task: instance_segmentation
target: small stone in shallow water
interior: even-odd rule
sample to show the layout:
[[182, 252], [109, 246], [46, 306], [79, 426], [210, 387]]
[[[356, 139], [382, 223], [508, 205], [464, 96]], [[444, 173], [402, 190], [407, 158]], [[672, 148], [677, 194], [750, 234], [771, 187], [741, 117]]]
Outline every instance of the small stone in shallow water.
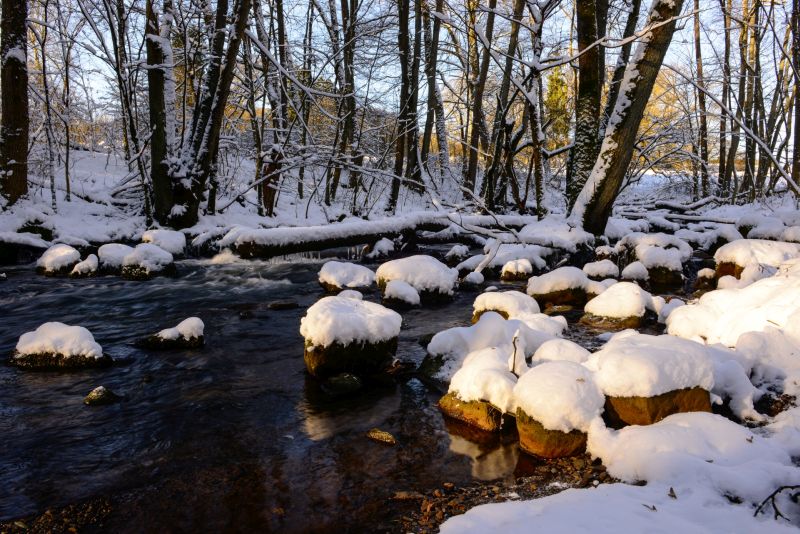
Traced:
[[106, 405], [111, 404], [118, 401], [121, 397], [103, 386], [98, 386], [87, 395], [84, 400], [84, 404], [91, 406]]
[[267, 306], [269, 310], [284, 310], [295, 309], [299, 307], [299, 305], [296, 301], [292, 300], [279, 300], [270, 302]]
[[395, 445], [396, 441], [395, 437], [391, 434], [385, 431], [381, 430], [377, 428], [373, 428], [367, 432], [367, 437], [373, 440], [391, 445]]
[[394, 500], [400, 501], [419, 500], [423, 499], [424, 497], [422, 494], [416, 491], [396, 491], [392, 498]]
[[362, 388], [363, 384], [361, 380], [358, 376], [348, 373], [340, 373], [329, 378], [324, 381], [321, 386], [323, 390], [326, 393], [332, 396], [345, 396], [357, 392]]

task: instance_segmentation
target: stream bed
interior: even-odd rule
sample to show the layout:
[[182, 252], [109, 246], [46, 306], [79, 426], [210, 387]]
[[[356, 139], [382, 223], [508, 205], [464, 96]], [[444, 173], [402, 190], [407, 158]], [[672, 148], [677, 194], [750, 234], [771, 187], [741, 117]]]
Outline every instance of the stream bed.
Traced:
[[[307, 308], [323, 295], [316, 275], [324, 260], [294, 257], [283, 260], [239, 262], [217, 266], [208, 260], [186, 260], [178, 263], [179, 276], [137, 283], [110, 276], [76, 280], [36, 276], [31, 265], [3, 268], [8, 280], [0, 282], [0, 354], [10, 355], [19, 336], [49, 320], [84, 326], [118, 363], [108, 369], [73, 372], [29, 372], [2, 363], [0, 374], [0, 521], [9, 521], [77, 503], [112, 503], [103, 528], [119, 532], [166, 531], [243, 531], [334, 532], [396, 529], [398, 510], [389, 504], [395, 492], [512, 479], [536, 463], [520, 455], [516, 442], [475, 441], [444, 420], [435, 404], [441, 395], [412, 376], [343, 400], [329, 397], [305, 371], [299, 323]], [[447, 304], [404, 311], [397, 357], [418, 364], [426, 354], [418, 339], [453, 326], [469, 324], [475, 292], [461, 291]], [[132, 346], [138, 338], [176, 324], [190, 315], [204, 320], [206, 347], [191, 351], [151, 352]], [[100, 384], [125, 397], [111, 406], [85, 407], [83, 397]], [[375, 426], [396, 436], [396, 447], [368, 440], [365, 433]], [[572, 323], [569, 338], [597, 346], [594, 334], [583, 333]], [[295, 300], [297, 308], [273, 309], [270, 302]], [[376, 302], [381, 297], [375, 287], [364, 296]]]

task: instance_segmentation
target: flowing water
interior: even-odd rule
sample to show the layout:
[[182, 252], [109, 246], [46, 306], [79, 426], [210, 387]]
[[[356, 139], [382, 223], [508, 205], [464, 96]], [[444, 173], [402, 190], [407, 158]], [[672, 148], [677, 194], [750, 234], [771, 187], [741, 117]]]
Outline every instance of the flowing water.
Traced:
[[[361, 531], [392, 526], [391, 496], [398, 490], [426, 490], [448, 481], [458, 485], [512, 477], [532, 461], [520, 456], [517, 445], [479, 436], [444, 420], [435, 405], [440, 395], [415, 378], [394, 381], [347, 399], [332, 399], [305, 373], [299, 324], [306, 308], [323, 295], [315, 278], [323, 260], [294, 257], [290, 260], [241, 262], [217, 266], [206, 260], [189, 260], [179, 263], [179, 277], [137, 283], [110, 276], [79, 280], [38, 277], [30, 266], [5, 268], [8, 279], [0, 284], [0, 354], [10, 354], [19, 335], [51, 320], [87, 327], [117, 363], [109, 369], [63, 373], [26, 371], [0, 364], [0, 521], [41, 513], [46, 509], [106, 497], [114, 504], [106, 527], [123, 532], [222, 530], [297, 531]], [[405, 311], [397, 357], [419, 363], [426, 354], [418, 339], [452, 326], [468, 325], [475, 293], [463, 291], [445, 305]], [[150, 352], [132, 345], [139, 338], [196, 314], [205, 322], [206, 347], [192, 351]], [[100, 384], [125, 397], [111, 406], [87, 407], [82, 398]], [[364, 434], [374, 426], [393, 434], [399, 444], [390, 446], [368, 440]], [[586, 345], [596, 345], [595, 335], [572, 325], [569, 337]], [[271, 309], [269, 303], [289, 298], [298, 303], [295, 309]], [[365, 297], [376, 302], [380, 296], [374, 288]]]

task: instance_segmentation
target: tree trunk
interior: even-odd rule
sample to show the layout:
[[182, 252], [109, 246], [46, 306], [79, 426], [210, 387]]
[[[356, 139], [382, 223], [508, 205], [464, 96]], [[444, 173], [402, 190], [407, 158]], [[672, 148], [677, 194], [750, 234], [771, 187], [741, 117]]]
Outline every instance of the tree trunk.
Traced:
[[[602, 118], [601, 130], [604, 134], [608, 120], [614, 109], [620, 88], [625, 69], [630, 57], [630, 52], [634, 43], [632, 41], [626, 43], [621, 47], [615, 68], [609, 88], [606, 105]], [[622, 39], [627, 39], [633, 36], [635, 32], [640, 12], [641, 0], [630, 0], [629, 5], [630, 10], [627, 18], [625, 27], [623, 32]]]
[[578, 59], [579, 69], [579, 80], [576, 104], [576, 121], [573, 147], [570, 152], [567, 174], [567, 198], [569, 207], [573, 206], [578, 195], [589, 177], [600, 148], [598, 136], [600, 121], [600, 110], [602, 90], [602, 79], [600, 69], [601, 47], [595, 44], [598, 38], [598, 15], [597, 11], [600, 7], [596, 1], [578, 1], [576, 10], [577, 34], [579, 51], [583, 52]]
[[708, 136], [705, 87], [703, 72], [703, 68], [700, 33], [700, 11], [699, 0], [694, 0], [694, 40], [697, 80], [697, 94], [699, 115], [698, 126], [700, 167], [699, 169], [701, 185], [701, 195], [706, 198], [709, 194], [709, 187], [708, 166], [709, 162], [708, 149]]
[[[793, 0], [791, 24], [792, 32], [792, 60], [794, 65], [795, 91], [800, 87], [800, 0]], [[791, 172], [791, 176], [795, 183], [800, 184], [800, 94], [795, 94], [794, 101], [794, 123], [793, 152]]]
[[2, 69], [0, 73], [0, 81], [2, 121], [0, 125], [0, 192], [11, 205], [28, 192], [27, 175], [27, 155], [29, 135], [27, 48], [27, 21], [28, 9], [27, 0], [2, 0], [2, 20], [0, 24], [0, 58], [2, 58]]
[[633, 154], [634, 144], [645, 108], [676, 26], [676, 19], [682, 7], [682, 0], [655, 0], [650, 11], [648, 26], [652, 27], [645, 40], [638, 45], [633, 58], [628, 65], [623, 79], [621, 92], [608, 125], [598, 157], [590, 176], [580, 193], [573, 207], [570, 219], [596, 235], [603, 234], [615, 200], [620, 190]]

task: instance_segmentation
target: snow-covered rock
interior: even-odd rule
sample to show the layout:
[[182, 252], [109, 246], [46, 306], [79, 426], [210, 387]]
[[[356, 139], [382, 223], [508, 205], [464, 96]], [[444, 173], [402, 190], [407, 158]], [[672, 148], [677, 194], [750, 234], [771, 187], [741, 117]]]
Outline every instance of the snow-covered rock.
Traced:
[[601, 283], [590, 280], [584, 272], [576, 267], [564, 266], [539, 276], [535, 276], [529, 279], [527, 289], [528, 294], [536, 299], [540, 306], [545, 307], [552, 305], [567, 305], [582, 306], [590, 299], [604, 291], [606, 286]]
[[387, 256], [395, 250], [395, 246], [393, 241], [387, 238], [382, 238], [375, 243], [370, 252], [365, 255], [368, 258], [373, 259]]
[[710, 411], [710, 392], [714, 385], [713, 364], [704, 345], [667, 335], [655, 336], [641, 334], [628, 330], [615, 335], [597, 352], [592, 355], [586, 364], [588, 368], [594, 370], [597, 383], [608, 398], [607, 409], [612, 420], [628, 424], [651, 424], [673, 413], [688, 411]]
[[448, 296], [453, 294], [458, 277], [458, 270], [450, 268], [431, 256], [417, 255], [383, 263], [376, 271], [376, 277], [379, 287], [384, 287], [390, 280], [401, 280], [411, 285], [423, 296], [427, 295], [438, 296]]
[[515, 319], [527, 314], [536, 314], [540, 313], [540, 309], [535, 299], [525, 294], [518, 291], [504, 291], [500, 292], [495, 292], [483, 293], [476, 298], [473, 304], [473, 323], [477, 322], [481, 315], [487, 311], [493, 311], [498, 313], [506, 318]]
[[496, 272], [509, 262], [524, 259], [528, 260], [534, 269], [540, 270], [545, 268], [547, 264], [545, 259], [553, 253], [553, 249], [532, 244], [506, 243], [499, 244], [490, 241], [484, 248], [484, 253], [472, 256], [458, 264], [456, 268], [459, 272], [472, 271], [478, 269], [490, 269]]
[[170, 275], [176, 272], [172, 254], [155, 245], [147, 243], [143, 243], [138, 245], [128, 254], [123, 258], [121, 274], [124, 278], [135, 280], [146, 280], [158, 275]]
[[124, 258], [135, 251], [132, 247], [117, 243], [109, 243], [99, 247], [98, 252], [99, 263], [101, 272], [109, 274], [120, 274], [122, 267]]
[[64, 244], [57, 244], [48, 248], [36, 262], [37, 271], [46, 275], [55, 275], [68, 274], [80, 261], [80, 252], [71, 246]]
[[103, 386], [98, 386], [91, 391], [84, 399], [84, 404], [91, 406], [96, 406], [112, 404], [120, 399], [120, 396], [119, 396], [109, 389]]
[[602, 414], [605, 397], [594, 382], [591, 371], [577, 363], [565, 361], [549, 361], [536, 366], [521, 376], [513, 390], [517, 414], [516, 423], [522, 449], [539, 457], [554, 458], [574, 455], [583, 452], [586, 442], [586, 433], [592, 420]]
[[557, 338], [549, 340], [542, 343], [533, 355], [532, 360], [533, 364], [550, 361], [567, 361], [581, 364], [586, 362], [592, 354], [583, 347], [569, 340]]
[[718, 278], [729, 275], [739, 278], [743, 270], [749, 266], [765, 265], [776, 268], [788, 260], [800, 257], [800, 244], [751, 239], [743, 239], [726, 244], [718, 249], [714, 256], [717, 265], [716, 274]]
[[364, 266], [352, 263], [333, 261], [329, 261], [324, 264], [319, 272], [318, 278], [320, 284], [326, 291], [333, 292], [337, 292], [346, 288], [363, 288], [372, 285], [375, 279], [375, 273], [370, 269]]
[[186, 245], [186, 236], [181, 232], [172, 230], [160, 229], [146, 230], [142, 236], [142, 243], [151, 243], [176, 256], [180, 256], [184, 253]]
[[85, 259], [74, 266], [70, 273], [70, 277], [86, 277], [95, 275], [97, 273], [99, 264], [98, 257], [93, 254], [89, 254]]
[[529, 358], [543, 342], [557, 337], [552, 333], [533, 329], [524, 322], [517, 320], [506, 320], [496, 312], [486, 311], [474, 325], [467, 327], [454, 327], [435, 334], [427, 347], [429, 358], [437, 362], [429, 372], [432, 378], [448, 383], [454, 374], [461, 368], [468, 354], [487, 348], [505, 346], [508, 354], [513, 354], [514, 337], [518, 338], [516, 344], [519, 351]]
[[106, 366], [111, 363], [111, 358], [103, 354], [102, 348], [87, 329], [79, 326], [71, 326], [58, 322], [49, 322], [43, 324], [33, 331], [23, 334], [19, 339], [12, 357], [11, 362], [20, 367], [39, 370], [84, 368]]
[[611, 278], [618, 278], [620, 274], [619, 268], [615, 263], [608, 259], [604, 259], [599, 261], [585, 264], [582, 270], [585, 272], [588, 277], [594, 280], [601, 280]]
[[655, 311], [653, 300], [651, 295], [632, 282], [618, 282], [599, 295], [588, 302], [584, 307], [585, 315], [581, 318], [581, 322], [597, 327], [622, 329], [623, 328], [636, 328], [640, 326], [647, 310]]
[[175, 327], [164, 329], [153, 335], [140, 341], [139, 345], [145, 348], [156, 350], [183, 349], [198, 348], [204, 346], [204, 323], [199, 317], [191, 317], [182, 321]]
[[414, 287], [402, 280], [391, 280], [385, 286], [383, 294], [383, 298], [386, 303], [390, 303], [403, 304], [417, 307], [420, 303], [420, 295]]
[[637, 281], [647, 281], [649, 278], [649, 274], [647, 268], [639, 261], [635, 261], [626, 266], [622, 271], [621, 276], [622, 280]]
[[315, 376], [331, 376], [342, 372], [363, 373], [378, 372], [390, 361], [396, 350], [402, 319], [399, 314], [378, 304], [366, 301], [336, 296], [330, 296], [321, 299], [309, 308], [301, 321], [300, 332], [305, 340], [305, 362], [309, 373]]
[[345, 298], [349, 298], [359, 300], [363, 300], [363, 294], [359, 291], [350, 289], [346, 289], [339, 292], [337, 296]]
[[469, 285], [478, 286], [483, 284], [485, 280], [483, 275], [479, 272], [473, 271], [464, 276], [462, 283]]
[[533, 272], [533, 267], [529, 259], [523, 258], [522, 259], [512, 260], [504, 264], [501, 271], [501, 279], [505, 281], [511, 281], [526, 280]]
[[469, 255], [469, 249], [466, 245], [460, 244], [456, 244], [445, 254], [445, 258], [449, 261], [459, 261]]

